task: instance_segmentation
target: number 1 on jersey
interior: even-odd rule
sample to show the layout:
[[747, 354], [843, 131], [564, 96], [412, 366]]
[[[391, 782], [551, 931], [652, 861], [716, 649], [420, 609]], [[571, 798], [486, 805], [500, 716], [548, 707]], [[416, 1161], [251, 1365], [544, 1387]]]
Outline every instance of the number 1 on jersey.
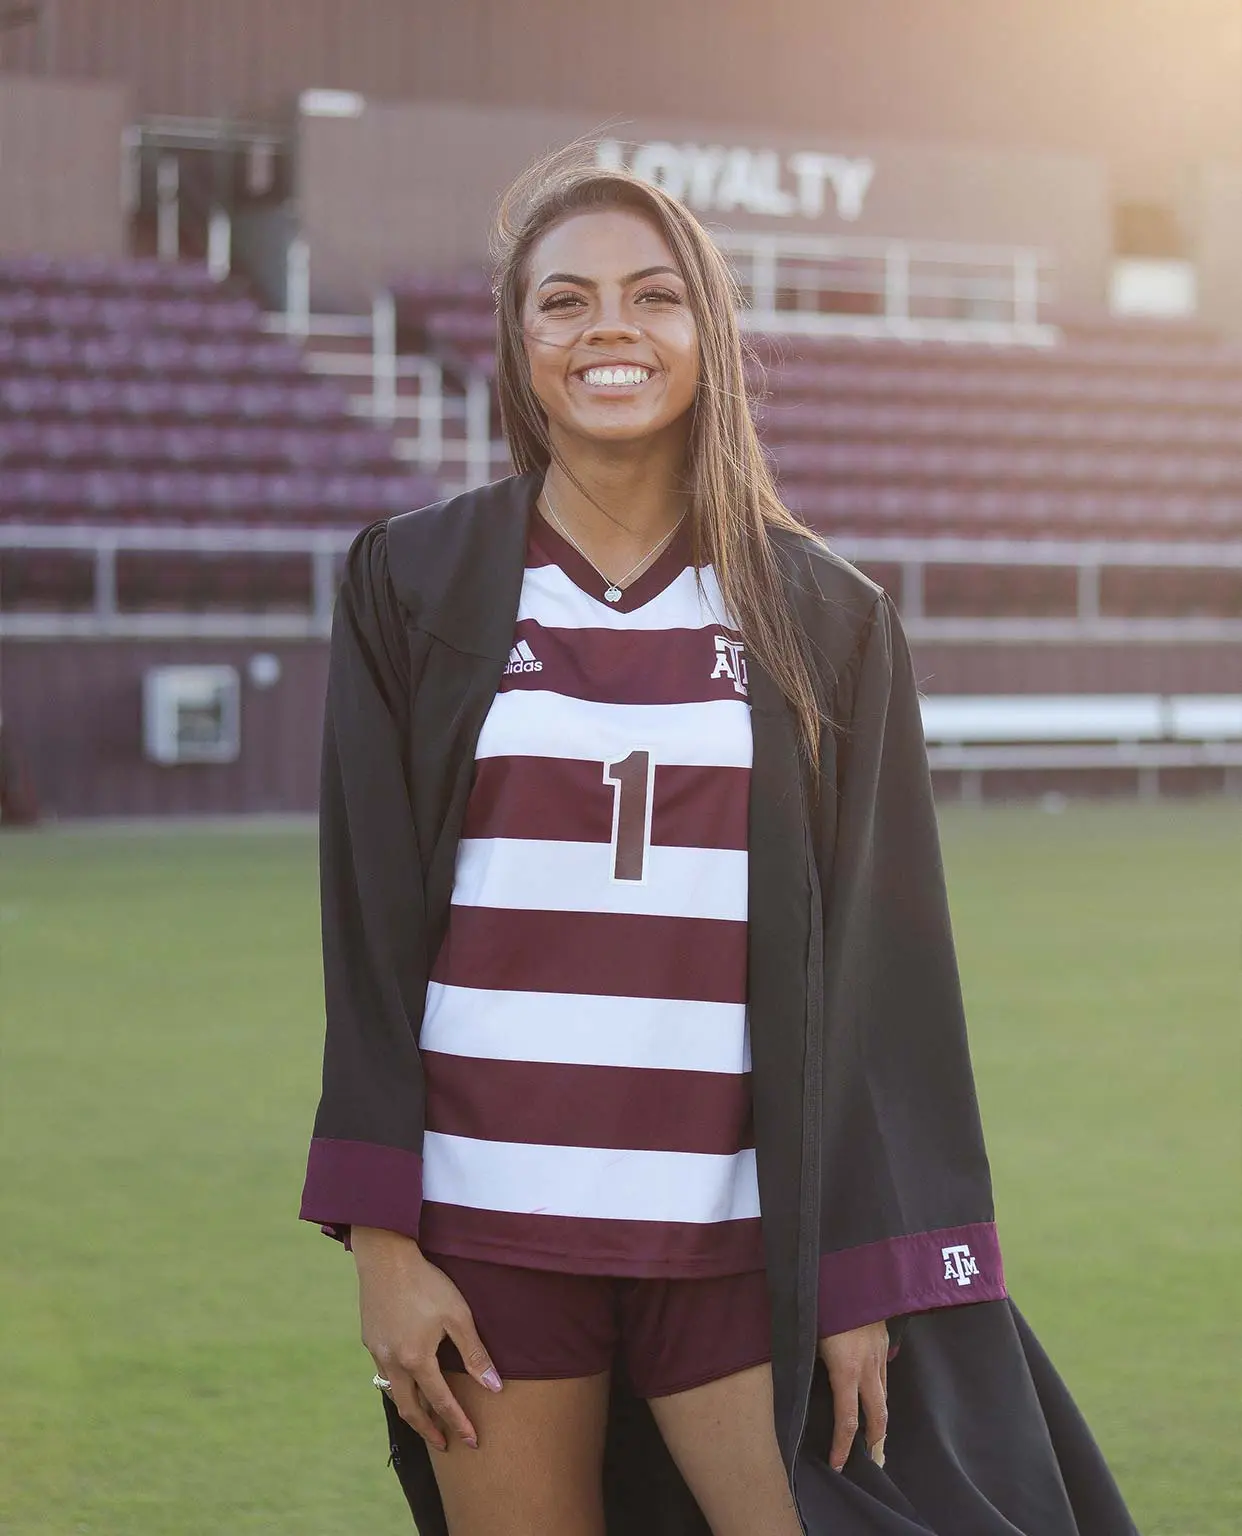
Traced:
[[635, 747], [625, 756], [604, 762], [603, 779], [614, 786], [614, 799], [611, 843], [612, 879], [639, 882], [645, 879], [646, 860], [650, 846], [653, 784], [654, 775], [651, 751]]

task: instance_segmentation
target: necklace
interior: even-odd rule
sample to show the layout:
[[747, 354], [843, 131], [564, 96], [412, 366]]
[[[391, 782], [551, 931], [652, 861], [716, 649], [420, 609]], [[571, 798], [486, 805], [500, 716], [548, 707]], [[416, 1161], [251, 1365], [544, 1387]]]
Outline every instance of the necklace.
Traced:
[[685, 511], [674, 525], [631, 569], [615, 582], [610, 580], [589, 557], [558, 515], [544, 484], [543, 498], [556, 524], [570, 543], [605, 584], [605, 599], [610, 603], [618, 603], [623, 596], [622, 585], [632, 577], [666, 545], [677, 531], [686, 516]]

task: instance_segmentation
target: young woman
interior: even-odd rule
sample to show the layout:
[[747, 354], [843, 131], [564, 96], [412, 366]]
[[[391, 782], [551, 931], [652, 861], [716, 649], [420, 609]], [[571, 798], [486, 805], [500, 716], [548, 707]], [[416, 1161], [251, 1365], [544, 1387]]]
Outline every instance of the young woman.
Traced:
[[604, 1532], [790, 1536], [800, 1531], [1128, 1536], [1134, 1528], [1074, 1406], [1006, 1296], [965, 1036], [912, 666], [892, 603], [781, 507], [749, 415], [732, 283], [711, 241], [684, 207], [625, 174], [564, 165], [529, 177], [506, 205], [499, 272], [499, 392], [517, 477], [366, 530], [352, 549], [334, 626], [324, 757], [321, 848], [328, 1040], [302, 1215], [352, 1243], [364, 1333], [387, 1409], [393, 1460], [423, 1536], [597, 1536]]

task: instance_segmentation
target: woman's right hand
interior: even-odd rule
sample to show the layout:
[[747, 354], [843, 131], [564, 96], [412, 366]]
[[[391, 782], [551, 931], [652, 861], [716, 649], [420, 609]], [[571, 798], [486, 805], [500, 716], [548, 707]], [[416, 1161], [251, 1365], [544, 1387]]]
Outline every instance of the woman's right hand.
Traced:
[[478, 1336], [470, 1309], [452, 1280], [423, 1256], [415, 1240], [392, 1231], [354, 1226], [350, 1234], [358, 1272], [362, 1339], [380, 1375], [391, 1382], [390, 1394], [401, 1417], [434, 1449], [447, 1450], [446, 1432], [458, 1435], [465, 1444], [477, 1449], [476, 1431], [451, 1391], [439, 1367], [437, 1352], [445, 1335], [455, 1344], [470, 1375], [490, 1391], [501, 1391], [502, 1382]]

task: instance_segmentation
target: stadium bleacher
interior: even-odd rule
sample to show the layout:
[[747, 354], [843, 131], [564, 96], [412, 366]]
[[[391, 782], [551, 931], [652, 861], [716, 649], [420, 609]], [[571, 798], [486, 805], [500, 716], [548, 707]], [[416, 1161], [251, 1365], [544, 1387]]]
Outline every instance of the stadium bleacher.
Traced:
[[436, 356], [459, 377], [479, 373], [491, 379], [495, 370], [495, 333], [494, 302], [491, 286], [484, 274], [474, 269], [446, 275], [428, 274], [406, 278], [393, 289], [399, 335], [403, 348]]
[[909, 345], [805, 338], [757, 339], [768, 391], [763, 414], [765, 434], [789, 503], [829, 534], [877, 530], [974, 535], [1229, 539], [1242, 535], [1242, 349], [1202, 336], [1164, 341], [1119, 325], [1113, 331], [1067, 332], [1062, 346], [1049, 350]]
[[[466, 446], [469, 392], [484, 404], [482, 463], [492, 475], [507, 471], [495, 408], [494, 295], [479, 269], [411, 276], [392, 289], [397, 388], [424, 388], [428, 365], [441, 397], [387, 423], [366, 392], [379, 372], [371, 355], [343, 358], [278, 333], [247, 294], [189, 263], [20, 260], [0, 261], [0, 522], [54, 524], [157, 524], [161, 527], [348, 529], [434, 498], [479, 472], [480, 450]], [[1242, 539], [1242, 348], [1200, 329], [1097, 322], [1066, 327], [1053, 348], [757, 332], [748, 337], [762, 434], [787, 502], [843, 548], [870, 539], [1224, 544]], [[276, 552], [125, 550], [115, 552], [115, 602], [126, 611], [301, 608], [313, 584], [306, 559]], [[919, 621], [1083, 617], [1081, 575], [1066, 563], [972, 562], [966, 558], [929, 561], [919, 575]], [[1235, 566], [1199, 563], [1186, 567], [1104, 566], [1095, 578], [1094, 611], [1105, 619], [1242, 619], [1242, 581]], [[94, 601], [90, 552], [29, 548], [0, 561], [0, 599], [8, 609], [89, 609]], [[858, 561], [881, 583], [904, 596], [902, 555]]]
[[[263, 331], [263, 315], [252, 299], [189, 264], [148, 261], [59, 261], [25, 258], [0, 261], [0, 521], [11, 523], [122, 523], [354, 527], [432, 498], [435, 485], [394, 457], [391, 433], [357, 420], [340, 385], [305, 371], [299, 346]], [[305, 600], [306, 562], [280, 558], [146, 558], [128, 553], [118, 569], [118, 595], [126, 606], [269, 606]], [[89, 601], [88, 563], [73, 555], [23, 549], [5, 555], [0, 598], [7, 609], [62, 604], [72, 609]]]

